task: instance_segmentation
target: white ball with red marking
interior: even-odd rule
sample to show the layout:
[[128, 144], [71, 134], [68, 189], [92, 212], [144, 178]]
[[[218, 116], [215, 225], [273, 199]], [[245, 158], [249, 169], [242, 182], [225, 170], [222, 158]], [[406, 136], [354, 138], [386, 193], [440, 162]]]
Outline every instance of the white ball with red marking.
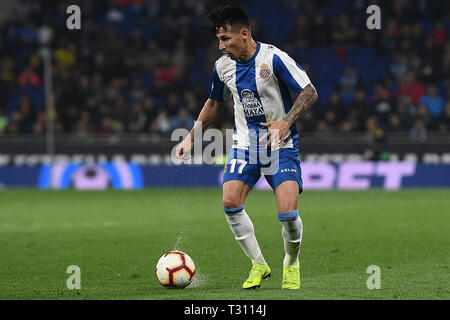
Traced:
[[158, 280], [161, 285], [167, 288], [184, 288], [188, 286], [192, 281], [194, 277], [195, 273], [195, 265], [191, 257], [185, 253], [180, 251], [170, 251], [163, 255], [159, 260], [156, 266], [156, 276]]

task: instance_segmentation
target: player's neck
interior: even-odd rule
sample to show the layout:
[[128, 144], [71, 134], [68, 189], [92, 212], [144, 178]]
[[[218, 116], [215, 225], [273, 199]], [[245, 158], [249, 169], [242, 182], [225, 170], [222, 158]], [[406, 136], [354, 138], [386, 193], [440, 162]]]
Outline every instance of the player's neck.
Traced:
[[257, 44], [255, 40], [254, 41], [252, 38], [247, 47], [239, 59], [241, 62], [245, 62], [251, 59], [255, 53], [257, 48]]

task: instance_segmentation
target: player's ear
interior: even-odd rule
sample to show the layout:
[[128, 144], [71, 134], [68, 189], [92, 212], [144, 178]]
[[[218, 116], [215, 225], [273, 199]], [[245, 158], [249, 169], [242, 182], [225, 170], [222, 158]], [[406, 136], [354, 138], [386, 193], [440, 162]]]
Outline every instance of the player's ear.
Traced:
[[242, 27], [241, 32], [240, 32], [243, 39], [244, 40], [245, 40], [249, 39], [250, 35], [250, 34], [249, 30], [246, 27]]

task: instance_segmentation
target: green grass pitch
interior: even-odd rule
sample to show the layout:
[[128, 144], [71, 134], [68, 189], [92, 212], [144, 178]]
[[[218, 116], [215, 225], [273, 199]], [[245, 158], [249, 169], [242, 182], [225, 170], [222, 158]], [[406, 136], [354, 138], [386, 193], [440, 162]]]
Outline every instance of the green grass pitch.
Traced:
[[[301, 255], [301, 289], [297, 291], [281, 290], [283, 247], [273, 192], [251, 191], [245, 207], [254, 223], [257, 237], [265, 257], [272, 269], [272, 278], [264, 281], [259, 290], [243, 291], [241, 286], [247, 275], [251, 265], [235, 240], [227, 224], [222, 210], [220, 189], [147, 189], [142, 191], [115, 191], [93, 192], [17, 190], [0, 190], [0, 299], [227, 299], [424, 299], [450, 299], [450, 189], [423, 190], [417, 189], [389, 192], [380, 190], [362, 191], [307, 191], [299, 197], [299, 208], [304, 227]], [[159, 285], [154, 274], [156, 262], [162, 254], [173, 249], [185, 250], [194, 260], [198, 269], [194, 282], [185, 290], [168, 290]], [[75, 264], [81, 268], [81, 289], [68, 290], [66, 268]], [[381, 271], [381, 289], [369, 290], [366, 285], [369, 265], [378, 265]]]

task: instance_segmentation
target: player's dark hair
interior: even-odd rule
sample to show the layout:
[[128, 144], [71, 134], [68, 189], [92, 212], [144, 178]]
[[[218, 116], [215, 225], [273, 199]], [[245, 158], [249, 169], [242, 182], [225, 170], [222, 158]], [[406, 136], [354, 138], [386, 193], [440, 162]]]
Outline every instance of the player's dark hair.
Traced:
[[208, 14], [208, 20], [210, 24], [210, 30], [215, 36], [222, 26], [225, 30], [227, 25], [230, 25], [233, 30], [236, 27], [245, 27], [250, 30], [250, 25], [248, 17], [244, 9], [240, 6], [235, 6], [225, 5], [227, 6], [222, 6], [215, 9]]

